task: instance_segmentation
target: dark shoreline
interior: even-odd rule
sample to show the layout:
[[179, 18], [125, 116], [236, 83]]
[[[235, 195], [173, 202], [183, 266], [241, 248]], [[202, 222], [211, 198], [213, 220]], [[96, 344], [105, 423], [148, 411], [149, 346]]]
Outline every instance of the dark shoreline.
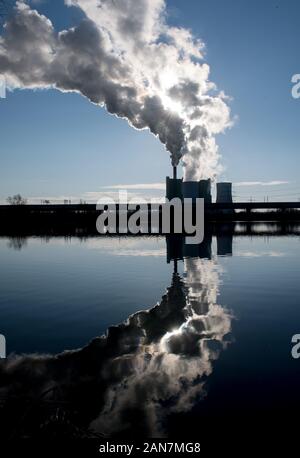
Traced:
[[[101, 212], [97, 210], [95, 204], [83, 204], [53, 205], [28, 205], [12, 206], [6, 205], [0, 206], [0, 236], [75, 236], [79, 237], [92, 236], [100, 236], [96, 228], [96, 221]], [[292, 233], [299, 234], [297, 223], [300, 223], [300, 203], [279, 203], [249, 203], [227, 204], [205, 204], [205, 222], [206, 230], [214, 234], [227, 233], [241, 235], [248, 235], [257, 232], [252, 228], [258, 223], [265, 223], [269, 225], [273, 225], [274, 229], [271, 233], [278, 234]], [[151, 236], [164, 235], [160, 227], [152, 233], [150, 225], [147, 235]], [[244, 229], [236, 231], [237, 224], [244, 225]], [[131, 235], [117, 232], [117, 236], [122, 237]], [[271, 235], [269, 230], [258, 232]], [[119, 208], [117, 208], [117, 222], [118, 220]], [[259, 208], [265, 210], [259, 212]], [[148, 212], [150, 216], [150, 206]], [[140, 233], [136, 235], [145, 235]]]

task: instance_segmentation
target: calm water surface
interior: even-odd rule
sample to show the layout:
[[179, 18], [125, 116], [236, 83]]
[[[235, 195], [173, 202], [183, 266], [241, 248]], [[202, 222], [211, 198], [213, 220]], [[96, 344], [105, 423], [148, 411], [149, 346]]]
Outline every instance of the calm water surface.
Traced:
[[[49, 388], [60, 389], [60, 396], [69, 403], [68, 414], [76, 426], [74, 411], [81, 411], [82, 430], [112, 436], [141, 434], [153, 437], [197, 432], [203, 418], [213, 417], [222, 421], [230, 416], [251, 416], [255, 411], [268, 416], [295, 413], [299, 407], [299, 393], [300, 361], [291, 358], [291, 337], [300, 332], [300, 238], [298, 234], [277, 235], [262, 235], [208, 236], [200, 247], [185, 246], [182, 241], [167, 241], [163, 238], [57, 238], [0, 239], [0, 332], [6, 336], [9, 357], [0, 371], [0, 394], [7, 397], [20, 393], [19, 383], [30, 398], [37, 389], [40, 397], [49, 396]], [[16, 435], [36, 435], [36, 422], [43, 423], [49, 412], [40, 411], [29, 414], [31, 419], [17, 430]], [[16, 367], [9, 367], [10, 360]]]

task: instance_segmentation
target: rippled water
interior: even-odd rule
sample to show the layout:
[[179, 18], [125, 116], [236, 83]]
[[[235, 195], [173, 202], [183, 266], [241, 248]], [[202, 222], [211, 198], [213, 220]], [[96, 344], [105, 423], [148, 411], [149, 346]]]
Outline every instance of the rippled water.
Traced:
[[[271, 416], [275, 412], [290, 413], [299, 406], [298, 382], [300, 362], [291, 358], [291, 337], [300, 332], [300, 239], [298, 231], [277, 236], [265, 226], [251, 233], [220, 236], [208, 235], [200, 247], [186, 246], [182, 240], [151, 237], [113, 238], [0, 238], [0, 332], [6, 336], [9, 359], [1, 363], [0, 393], [7, 398], [25, 393], [29, 398], [38, 395], [42, 398], [59, 389], [59, 396], [69, 404], [67, 412], [75, 425], [74, 409], [82, 413], [84, 431], [108, 435], [134, 435], [139, 433], [153, 437], [197, 432], [203, 418], [212, 417], [223, 421], [230, 415], [252, 416], [253, 412]], [[40, 410], [30, 414], [26, 435], [35, 435], [37, 424], [45, 422], [48, 414]], [[5, 380], [6, 373], [10, 374], [9, 385]], [[22, 436], [24, 426], [15, 433]]]

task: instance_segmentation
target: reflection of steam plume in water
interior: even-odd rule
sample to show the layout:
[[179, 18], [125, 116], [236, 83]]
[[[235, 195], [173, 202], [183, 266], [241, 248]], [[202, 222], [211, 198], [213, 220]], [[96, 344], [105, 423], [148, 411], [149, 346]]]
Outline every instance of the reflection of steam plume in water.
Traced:
[[177, 165], [183, 154], [186, 167], [185, 174], [187, 179], [206, 178], [214, 176], [219, 170], [218, 162], [219, 158], [214, 136], [229, 126], [229, 110], [222, 93], [218, 93], [213, 83], [209, 82], [209, 66], [202, 61], [203, 43], [195, 39], [189, 30], [166, 25], [165, 0], [75, 0], [66, 0], [67, 4], [79, 7], [86, 17], [77, 27], [57, 33], [49, 20], [19, 0], [13, 16], [7, 23], [4, 36], [0, 40], [0, 73], [6, 76], [7, 82], [11, 87], [30, 88], [45, 88], [54, 87], [62, 91], [75, 91], [87, 97], [91, 102], [105, 107], [111, 113], [126, 120], [137, 129], [148, 129], [159, 138], [171, 155], [173, 165]]
[[[186, 281], [185, 285], [177, 273], [173, 274], [172, 284], [158, 305], [148, 311], [141, 311], [131, 316], [123, 324], [109, 328], [107, 335], [94, 340], [86, 347], [78, 351], [67, 352], [56, 356], [28, 356], [11, 358], [0, 364], [0, 396], [31, 396], [35, 401], [52, 386], [60, 386], [62, 400], [70, 403], [80, 414], [84, 427], [111, 435], [124, 432], [154, 436], [162, 436], [164, 431], [164, 420], [170, 413], [187, 411], [206, 394], [204, 383], [213, 370], [212, 363], [218, 356], [220, 350], [226, 346], [224, 336], [230, 331], [231, 321], [229, 313], [216, 304], [219, 281], [219, 272], [215, 261], [204, 259], [185, 259]], [[26, 429], [32, 423], [26, 419]]]
[[[217, 358], [221, 349], [225, 347], [224, 336], [230, 332], [231, 320], [228, 312], [216, 304], [219, 281], [218, 268], [214, 261], [199, 258], [185, 260], [186, 276], [186, 285], [183, 284], [178, 274], [174, 273], [172, 285], [159, 305], [157, 311], [147, 325], [143, 325], [143, 318], [149, 312], [140, 312], [133, 317], [141, 323], [144, 335], [135, 354], [125, 356], [123, 360], [118, 360], [119, 370], [124, 364], [128, 372], [121, 385], [119, 380], [109, 388], [109, 395], [104, 409], [94, 424], [95, 429], [118, 432], [124, 425], [124, 412], [130, 411], [138, 405], [146, 424], [147, 433], [155, 437], [162, 434], [162, 422], [169, 413], [189, 411], [195, 402], [206, 394], [204, 386], [206, 377], [212, 373], [212, 361]], [[158, 329], [157, 336], [153, 335], [151, 329]], [[159, 330], [159, 322], [165, 323]]]

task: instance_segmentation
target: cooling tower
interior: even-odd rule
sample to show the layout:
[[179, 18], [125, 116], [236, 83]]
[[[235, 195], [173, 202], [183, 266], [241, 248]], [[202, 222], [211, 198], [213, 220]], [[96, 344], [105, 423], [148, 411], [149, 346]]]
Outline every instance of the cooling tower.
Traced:
[[189, 198], [194, 200], [199, 197], [199, 183], [196, 181], [186, 181], [182, 183], [182, 190], [183, 198]]
[[220, 182], [222, 183], [217, 183], [217, 198], [216, 202], [219, 203], [232, 203], [232, 183], [228, 182]]
[[201, 180], [199, 183], [199, 197], [200, 197], [205, 199], [205, 203], [211, 203], [212, 199], [211, 194], [211, 180], [209, 179], [205, 180]]
[[211, 203], [211, 182], [208, 178], [208, 180], [202, 180], [198, 182], [196, 181], [187, 181], [182, 183], [182, 193], [184, 198], [190, 198], [194, 200], [197, 198], [204, 198], [206, 204], [207, 203]]

